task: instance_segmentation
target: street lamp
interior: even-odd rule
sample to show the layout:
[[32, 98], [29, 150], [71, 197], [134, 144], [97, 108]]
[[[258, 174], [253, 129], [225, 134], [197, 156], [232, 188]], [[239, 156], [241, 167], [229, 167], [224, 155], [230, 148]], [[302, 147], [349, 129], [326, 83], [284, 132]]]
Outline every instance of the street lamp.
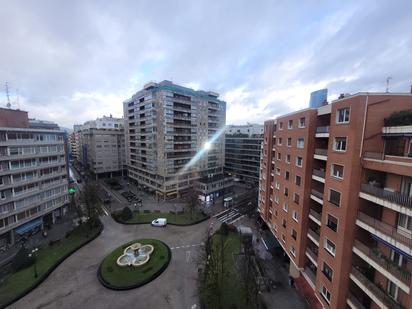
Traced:
[[33, 257], [34, 259], [34, 277], [37, 278], [38, 276], [37, 268], [37, 264], [36, 253], [38, 252], [38, 248], [34, 248], [28, 256], [29, 256], [29, 258]]

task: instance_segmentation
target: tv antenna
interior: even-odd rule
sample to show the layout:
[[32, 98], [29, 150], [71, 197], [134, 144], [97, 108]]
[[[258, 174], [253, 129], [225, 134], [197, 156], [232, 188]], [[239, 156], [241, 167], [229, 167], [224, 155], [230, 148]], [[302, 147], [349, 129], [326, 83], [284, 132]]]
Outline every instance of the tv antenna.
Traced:
[[10, 99], [9, 91], [8, 82], [5, 82], [5, 87], [7, 99], [7, 103], [6, 106], [10, 109], [11, 106]]
[[390, 92], [389, 91], [389, 86], [390, 80], [393, 78], [391, 77], [387, 77], [386, 82], [386, 93]]

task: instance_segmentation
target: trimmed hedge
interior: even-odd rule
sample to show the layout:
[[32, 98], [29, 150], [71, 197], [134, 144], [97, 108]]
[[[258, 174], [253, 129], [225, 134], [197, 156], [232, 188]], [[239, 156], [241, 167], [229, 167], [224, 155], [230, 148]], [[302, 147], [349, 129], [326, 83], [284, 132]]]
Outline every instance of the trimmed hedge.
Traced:
[[[171, 251], [169, 247], [163, 242], [159, 240], [155, 239], [138, 239], [122, 245], [114, 250], [108, 255], [104, 258], [99, 267], [97, 271], [97, 277], [100, 283], [107, 288], [113, 290], [128, 290], [140, 287], [152, 281], [162, 274], [164, 270], [168, 267], [171, 259]], [[104, 275], [101, 273], [104, 266], [108, 272], [112, 273], [117, 270], [121, 272], [124, 271], [132, 271], [136, 272], [141, 270], [141, 274], [145, 274], [153, 271], [154, 267], [150, 259], [146, 266], [145, 264], [135, 269], [133, 266], [125, 267], [119, 267], [115, 262], [119, 256], [123, 253], [123, 249], [135, 242], [139, 242], [143, 244], [151, 244], [155, 246], [155, 250], [152, 254], [153, 258], [156, 253], [156, 249], [159, 250], [159, 248], [156, 248], [156, 243], [159, 243], [166, 249], [167, 255], [166, 259], [159, 269], [157, 270], [150, 276], [141, 280], [138, 280], [133, 284], [115, 285], [105, 280]], [[165, 259], [165, 255], [160, 255], [162, 256], [157, 257], [157, 261]], [[106, 261], [109, 259], [113, 259], [113, 264], [107, 265], [103, 265], [108, 263], [110, 263]], [[111, 272], [109, 268], [112, 270]]]
[[28, 294], [40, 285], [60, 264], [78, 250], [89, 243], [95, 239], [100, 235], [103, 230], [104, 226], [103, 225], [99, 219], [99, 225], [97, 233], [90, 238], [88, 240], [76, 247], [65, 255], [58, 259], [55, 264], [48, 269], [44, 274], [40, 276], [36, 282], [30, 287], [23, 291], [15, 297], [8, 301], [0, 304], [0, 308], [4, 308], [11, 305], [12, 304], [22, 298]]

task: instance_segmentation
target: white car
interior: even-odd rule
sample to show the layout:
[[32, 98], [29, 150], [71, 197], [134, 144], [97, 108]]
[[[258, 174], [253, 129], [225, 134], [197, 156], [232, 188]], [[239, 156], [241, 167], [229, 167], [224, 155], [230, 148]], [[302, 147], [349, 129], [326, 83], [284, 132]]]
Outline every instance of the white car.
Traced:
[[151, 224], [152, 226], [156, 226], [165, 227], [167, 224], [167, 219], [165, 218], [158, 218], [154, 220], [153, 220]]

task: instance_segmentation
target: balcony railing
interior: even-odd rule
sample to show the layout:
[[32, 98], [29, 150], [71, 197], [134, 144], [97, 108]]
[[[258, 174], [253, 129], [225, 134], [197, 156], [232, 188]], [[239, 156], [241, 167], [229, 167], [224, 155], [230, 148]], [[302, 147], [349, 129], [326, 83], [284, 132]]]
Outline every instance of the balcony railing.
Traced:
[[352, 293], [348, 292], [348, 298], [352, 303], [353, 304], [357, 307], [355, 308], [361, 309], [365, 309], [366, 307], [360, 302], [361, 301], [357, 299]]
[[408, 285], [410, 284], [411, 280], [411, 274], [409, 270], [401, 268], [388, 258], [384, 256], [381, 252], [374, 248], [370, 248], [361, 242], [355, 239], [354, 243], [354, 247], [360, 251], [390, 273], [397, 278], [401, 280]]
[[330, 127], [328, 126], [320, 126], [316, 128], [316, 133], [329, 133]]
[[308, 234], [313, 238], [319, 243], [320, 237], [320, 235], [310, 228], [308, 228]]
[[323, 178], [325, 178], [325, 171], [320, 170], [316, 169], [313, 169], [313, 175]]
[[308, 246], [306, 249], [306, 253], [315, 261], [317, 261], [318, 256], [317, 253], [318, 252], [316, 252], [310, 248]]
[[323, 193], [318, 191], [314, 189], [312, 189], [311, 192], [311, 194], [320, 199], [323, 200]]
[[314, 210], [315, 209], [310, 209], [309, 213], [318, 220], [321, 221], [321, 214]]
[[393, 203], [407, 207], [412, 208], [412, 197], [402, 194], [398, 192], [391, 192], [374, 186], [369, 184], [362, 184], [361, 188], [362, 192], [367, 193], [372, 195], [383, 199]]
[[352, 275], [365, 286], [383, 303], [389, 307], [387, 308], [401, 309], [405, 308], [400, 304], [393, 300], [387, 293], [372, 282], [364, 275], [359, 270], [354, 267], [352, 267]]
[[409, 247], [412, 247], [412, 239], [405, 236], [399, 233], [396, 228], [379, 220], [369, 216], [359, 211], [358, 216], [358, 220], [372, 227], [378, 231], [396, 240]]
[[315, 152], [316, 155], [327, 156], [327, 149], [317, 148], [316, 147]]

